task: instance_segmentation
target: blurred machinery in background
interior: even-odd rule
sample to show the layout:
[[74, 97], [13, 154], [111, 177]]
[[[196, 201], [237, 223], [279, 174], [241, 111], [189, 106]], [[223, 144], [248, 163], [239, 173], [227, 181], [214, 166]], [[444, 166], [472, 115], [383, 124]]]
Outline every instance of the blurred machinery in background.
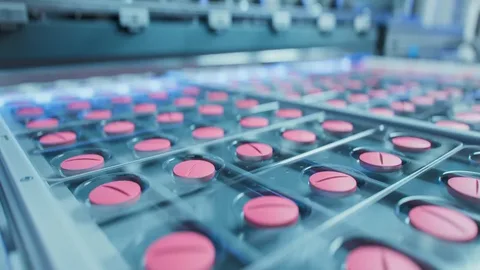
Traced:
[[390, 56], [409, 57], [437, 58], [442, 59], [453, 59], [457, 57], [457, 47], [462, 43], [463, 35], [464, 18], [466, 9], [470, 3], [464, 0], [403, 0], [395, 2], [395, 8], [394, 15], [388, 24], [388, 33], [385, 42], [385, 54]]
[[273, 49], [319, 47], [334, 47], [362, 53], [374, 53], [377, 47], [377, 32], [374, 26], [376, 22], [385, 24], [393, 7], [389, 1], [313, 0], [294, 1], [286, 0], [280, 1], [266, 0], [258, 1], [234, 0], [214, 1], [200, 0], [196, 1], [182, 0], [149, 0], [128, 1], [106, 0], [100, 1], [78, 0], [73, 1], [61, 0], [8, 0], [0, 3], [0, 23], [2, 31], [0, 38], [0, 57], [2, 66], [37, 65], [70, 62], [157, 57]]

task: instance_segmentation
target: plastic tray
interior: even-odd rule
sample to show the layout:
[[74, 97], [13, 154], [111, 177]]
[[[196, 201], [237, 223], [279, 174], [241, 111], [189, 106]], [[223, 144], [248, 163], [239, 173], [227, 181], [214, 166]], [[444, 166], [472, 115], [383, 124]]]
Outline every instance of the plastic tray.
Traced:
[[[7, 100], [2, 111], [6, 137], [1, 140], [3, 157], [20, 191], [36, 184], [38, 194], [24, 194], [23, 200], [31, 207], [34, 201], [52, 206], [51, 221], [61, 220], [65, 231], [57, 230], [55, 235], [77, 244], [59, 255], [60, 243], [46, 250], [47, 257], [59, 265], [71, 263], [68, 258], [75, 257], [79, 267], [91, 269], [154, 269], [160, 265], [180, 268], [199, 267], [211, 269], [340, 269], [356, 247], [376, 242], [404, 254], [422, 269], [462, 269], [469, 264], [467, 254], [475, 254], [477, 234], [466, 243], [452, 243], [438, 240], [409, 226], [406, 217], [414, 205], [407, 205], [411, 196], [442, 196], [450, 207], [459, 207], [476, 222], [474, 228], [478, 229], [476, 208], [448, 196], [438, 177], [451, 170], [475, 171], [475, 150], [463, 146], [464, 139], [479, 140], [475, 134], [452, 135], [437, 127], [372, 116], [360, 116], [345, 110], [328, 107], [323, 108], [277, 98], [179, 82], [170, 86], [150, 82], [164, 80], [159, 78], [142, 79], [149, 88], [112, 79], [110, 84], [97, 85], [89, 81], [71, 82], [76, 86], [60, 95], [55, 88], [49, 100]], [[53, 228], [46, 228], [46, 219], [31, 214], [47, 245]], [[137, 143], [147, 139], [163, 139], [157, 151], [141, 151]], [[110, 110], [113, 116], [103, 120], [85, 120], [91, 110]], [[31, 122], [47, 118], [58, 119], [58, 125], [32, 129]], [[157, 106], [152, 111], [139, 113], [137, 105], [149, 102]], [[93, 95], [85, 98], [78, 86], [93, 91]], [[179, 232], [191, 232], [182, 240], [176, 238]], [[206, 104], [223, 106], [223, 114], [219, 115], [219, 107], [204, 107]], [[194, 131], [206, 127], [217, 127], [199, 133]], [[407, 136], [407, 144], [394, 140]], [[71, 134], [57, 132], [74, 132], [77, 138], [72, 142]], [[91, 108], [80, 106], [78, 101], [87, 102]], [[183, 121], [179, 121], [177, 112], [184, 115]], [[118, 120], [124, 124], [109, 126]], [[19, 177], [31, 173], [31, 178]], [[422, 140], [412, 142], [412, 137]]]

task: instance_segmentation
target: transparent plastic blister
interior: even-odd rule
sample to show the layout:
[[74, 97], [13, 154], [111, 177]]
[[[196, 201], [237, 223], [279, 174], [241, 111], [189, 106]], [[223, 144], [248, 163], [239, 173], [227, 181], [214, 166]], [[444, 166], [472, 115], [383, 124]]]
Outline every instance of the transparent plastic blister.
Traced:
[[[386, 269], [393, 267], [388, 260], [400, 260], [407, 265], [417, 265], [419, 269], [459, 269], [473, 263], [470, 255], [477, 251], [478, 237], [472, 232], [479, 224], [477, 193], [465, 192], [462, 183], [447, 184], [452, 177], [468, 178], [468, 187], [478, 185], [476, 164], [480, 161], [480, 147], [463, 145], [461, 136], [448, 138], [435, 127], [389, 121], [383, 118], [373, 119], [322, 106], [332, 99], [346, 101], [348, 106], [366, 112], [378, 105], [388, 110], [393, 102], [410, 102], [407, 98], [422, 96], [437, 88], [439, 81], [416, 78], [398, 80], [394, 75], [369, 71], [357, 71], [332, 75], [298, 74], [294, 72], [269, 80], [265, 78], [252, 80], [249, 90], [257, 88], [257, 93], [244, 92], [245, 82], [238, 83], [235, 90], [179, 81], [167, 87], [140, 88], [132, 83], [92, 86], [95, 95], [85, 97], [72, 93], [61, 98], [53, 95], [51, 102], [5, 103], [3, 115], [21, 149], [52, 193], [86, 243], [93, 245], [104, 238], [114, 250], [103, 253], [100, 243], [93, 258], [120, 258], [132, 269], [148, 269], [178, 263], [198, 262], [203, 269], [349, 269], [352, 254], [374, 254], [371, 260]], [[420, 223], [412, 224], [410, 213], [424, 204], [454, 209], [470, 222], [465, 231], [453, 235], [469, 241], [446, 241], [434, 236], [421, 216], [431, 208], [420, 208]], [[429, 119], [451, 105], [437, 100], [431, 109], [414, 110], [414, 118]], [[443, 86], [460, 88], [461, 94], [472, 91], [468, 83], [441, 82]], [[38, 124], [40, 128], [27, 128], [28, 123], [45, 117], [59, 120]], [[452, 231], [457, 226], [434, 215], [438, 223]], [[371, 94], [370, 90], [381, 91], [385, 88], [388, 97], [383, 100]], [[303, 102], [288, 102], [285, 98], [303, 98]], [[86, 227], [97, 234], [86, 234]], [[382, 260], [387, 260], [387, 267], [383, 267]], [[432, 208], [442, 214], [445, 210]], [[80, 83], [88, 86], [88, 80]]]

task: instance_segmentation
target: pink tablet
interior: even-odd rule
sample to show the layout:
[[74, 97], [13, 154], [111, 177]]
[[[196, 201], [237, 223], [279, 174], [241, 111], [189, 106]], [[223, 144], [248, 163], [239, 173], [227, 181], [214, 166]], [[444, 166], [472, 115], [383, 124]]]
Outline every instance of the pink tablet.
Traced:
[[20, 108], [16, 110], [16, 115], [19, 116], [27, 117], [42, 116], [44, 113], [44, 109], [40, 107], [23, 107], [25, 108]]
[[136, 201], [140, 196], [142, 191], [140, 186], [138, 183], [128, 180], [115, 180], [115, 181], [103, 184], [99, 186], [92, 190], [89, 194], [89, 200], [92, 204], [99, 205], [116, 205]]
[[75, 102], [71, 102], [67, 105], [67, 109], [70, 111], [78, 111], [87, 110], [91, 109], [91, 103], [88, 101], [73, 101]]
[[105, 125], [104, 128], [104, 132], [109, 135], [119, 135], [130, 134], [134, 132], [135, 130], [135, 124], [129, 121], [114, 121], [116, 122], [111, 122]]
[[337, 120], [325, 120], [322, 124], [322, 128], [326, 131], [336, 134], [347, 134], [352, 132], [354, 127], [353, 128], [353, 124], [347, 121]]
[[95, 110], [88, 112], [84, 117], [85, 119], [90, 120], [107, 120], [111, 118], [112, 116], [112, 114], [110, 110]]
[[104, 166], [104, 160], [103, 156], [96, 154], [83, 154], [71, 157], [61, 162], [60, 166], [63, 171], [69, 173], [79, 173], [99, 169]]
[[198, 96], [200, 92], [200, 89], [198, 87], [192, 86], [188, 86], [190, 87], [186, 87], [183, 89], [183, 93], [184, 95], [193, 96]]
[[480, 113], [474, 112], [461, 112], [456, 114], [455, 113], [455, 118], [458, 120], [468, 123], [475, 124], [480, 123]]
[[149, 94], [149, 98], [155, 101], [163, 101], [168, 100], [168, 92], [154, 92]]
[[141, 140], [134, 145], [134, 150], [138, 151], [139, 152], [155, 152], [166, 151], [170, 149], [171, 147], [171, 143], [168, 139], [158, 138], [151, 138], [149, 139]]
[[175, 232], [161, 238], [152, 243], [146, 250], [144, 260], [146, 270], [160, 270], [164, 269], [173, 270], [209, 270], [213, 269], [215, 262], [215, 248], [211, 241], [207, 237], [195, 232]]
[[458, 211], [445, 207], [433, 205], [421, 205], [413, 208], [408, 214], [411, 225], [421, 231], [438, 238], [449, 241], [460, 242], [465, 242], [470, 241], [476, 238], [478, 233], [478, 226], [471, 218]]
[[344, 173], [339, 172], [335, 171], [323, 171], [312, 174], [309, 178], [309, 182], [311, 187], [315, 190], [321, 191], [329, 193], [345, 195], [355, 192], [357, 188], [357, 183], [355, 179], [351, 176]]
[[282, 137], [287, 140], [293, 142], [303, 144], [310, 144], [315, 143], [316, 139], [316, 135], [312, 132], [306, 130], [296, 129], [291, 129], [293, 130], [288, 130], [284, 132], [283, 131]]
[[240, 99], [242, 100], [237, 100], [235, 104], [238, 109], [250, 109], [257, 106], [259, 104], [258, 100], [252, 99]]
[[208, 92], [207, 95], [207, 100], [217, 102], [223, 101], [227, 101], [229, 97], [228, 93], [224, 92]]
[[129, 96], [116, 96], [111, 99], [112, 104], [119, 105], [127, 105], [132, 103], [132, 98]]
[[430, 141], [421, 138], [408, 136], [399, 136], [392, 139], [392, 144], [398, 149], [403, 151], [418, 152], [423, 152], [429, 150], [432, 146]]
[[296, 223], [299, 217], [299, 208], [292, 200], [277, 196], [263, 196], [252, 199], [245, 204], [243, 208], [244, 219], [250, 224], [257, 227], [271, 228], [278, 227], [285, 227]]
[[448, 179], [447, 183], [449, 188], [454, 192], [454, 194], [478, 203], [480, 200], [480, 179], [471, 177], [453, 177]]
[[326, 101], [327, 104], [333, 107], [338, 108], [343, 108], [347, 107], [347, 102], [343, 100], [339, 99], [334, 99]]
[[166, 123], [170, 124], [177, 123], [181, 123], [184, 121], [184, 117], [183, 113], [179, 112], [165, 112], [167, 113], [162, 113], [157, 116], [157, 122], [160, 123]]
[[75, 143], [77, 137], [76, 133], [69, 131], [61, 131], [57, 132], [51, 133], [41, 136], [43, 137], [40, 137], [39, 142], [45, 147], [50, 147], [63, 145], [67, 145]]
[[346, 270], [421, 270], [420, 266], [407, 256], [401, 253], [383, 246], [371, 245], [365, 245], [353, 249], [348, 255], [345, 262], [345, 266]]
[[394, 112], [391, 109], [380, 107], [376, 108], [371, 108], [369, 111], [375, 114], [385, 116], [394, 116]]
[[152, 103], [143, 103], [135, 105], [134, 110], [135, 113], [140, 114], [146, 114], [155, 113], [157, 109], [157, 108], [156, 104]]
[[206, 104], [208, 105], [203, 105], [198, 108], [199, 113], [205, 116], [222, 116], [224, 113], [224, 107], [220, 105], [212, 104]]
[[49, 129], [58, 127], [59, 123], [58, 119], [54, 118], [47, 118], [43, 119], [33, 120], [27, 123], [26, 127], [29, 129]]
[[240, 125], [245, 128], [258, 128], [265, 127], [269, 125], [269, 122], [267, 118], [258, 116], [248, 116], [250, 117], [245, 117], [240, 120]]
[[216, 172], [215, 167], [212, 163], [207, 161], [198, 159], [190, 160], [181, 162], [174, 166], [173, 171], [174, 175], [183, 179], [198, 180], [204, 181], [206, 182], [212, 180], [214, 177]]
[[192, 135], [195, 139], [205, 140], [209, 140], [214, 139], [223, 138], [225, 134], [225, 132], [222, 128], [211, 126], [207, 126], [205, 127], [200, 127], [193, 130]]
[[411, 113], [415, 112], [415, 106], [413, 103], [405, 101], [397, 101], [391, 103], [391, 107], [394, 111], [399, 112], [407, 113]]
[[279, 118], [288, 119], [293, 119], [298, 118], [303, 116], [303, 112], [299, 109], [295, 109], [291, 108], [291, 109], [286, 108], [284, 109], [280, 109], [276, 112], [276, 116]]
[[412, 103], [413, 103], [418, 106], [422, 106], [426, 107], [427, 106], [431, 106], [435, 103], [435, 99], [433, 97], [427, 96], [416, 96], [418, 97], [414, 97], [411, 99]]
[[402, 160], [398, 156], [391, 154], [383, 152], [364, 152], [359, 157], [360, 164], [368, 169], [383, 172], [390, 172], [395, 171], [401, 169], [402, 165]]
[[262, 143], [243, 143], [236, 148], [236, 153], [237, 157], [241, 160], [248, 161], [259, 161], [266, 160], [271, 158], [273, 154], [273, 150], [272, 147], [266, 144]]
[[194, 107], [196, 104], [196, 99], [192, 97], [180, 97], [182, 98], [177, 98], [174, 102], [175, 105], [179, 107]]
[[456, 121], [450, 120], [440, 120], [436, 122], [435, 121], [435, 125], [445, 128], [460, 130], [470, 130], [470, 126], [467, 124]]
[[376, 90], [372, 90], [368, 92], [369, 95], [374, 98], [379, 99], [383, 99], [388, 97], [388, 91], [382, 89], [378, 89]]
[[348, 101], [352, 103], [367, 103], [369, 100], [369, 96], [366, 94], [352, 94], [348, 97]]

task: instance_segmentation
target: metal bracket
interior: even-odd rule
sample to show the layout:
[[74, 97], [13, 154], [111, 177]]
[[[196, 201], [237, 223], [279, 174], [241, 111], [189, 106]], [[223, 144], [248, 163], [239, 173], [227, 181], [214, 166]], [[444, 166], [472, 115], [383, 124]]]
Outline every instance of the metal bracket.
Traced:
[[148, 9], [143, 8], [126, 7], [119, 9], [119, 20], [120, 26], [126, 29], [130, 32], [138, 32], [144, 29], [149, 26], [150, 20], [150, 15]]
[[279, 32], [281, 31], [285, 31], [289, 29], [291, 25], [291, 21], [292, 21], [290, 13], [286, 11], [276, 11], [272, 16], [272, 25], [274, 30]]
[[317, 27], [323, 32], [332, 32], [336, 27], [336, 18], [335, 14], [327, 12], [323, 13], [322, 13], [317, 20]]
[[4, 2], [0, 2], [0, 26], [4, 29], [15, 29], [17, 25], [22, 25], [27, 24], [29, 20], [28, 11], [26, 5], [23, 3]]
[[216, 31], [226, 30], [227, 29], [231, 27], [232, 23], [232, 17], [231, 13], [227, 10], [218, 9], [216, 10], [210, 10], [208, 14], [208, 26], [212, 29]]
[[372, 23], [370, 12], [365, 12], [355, 17], [354, 22], [354, 29], [355, 29], [357, 33], [364, 33], [369, 31], [371, 27]]

